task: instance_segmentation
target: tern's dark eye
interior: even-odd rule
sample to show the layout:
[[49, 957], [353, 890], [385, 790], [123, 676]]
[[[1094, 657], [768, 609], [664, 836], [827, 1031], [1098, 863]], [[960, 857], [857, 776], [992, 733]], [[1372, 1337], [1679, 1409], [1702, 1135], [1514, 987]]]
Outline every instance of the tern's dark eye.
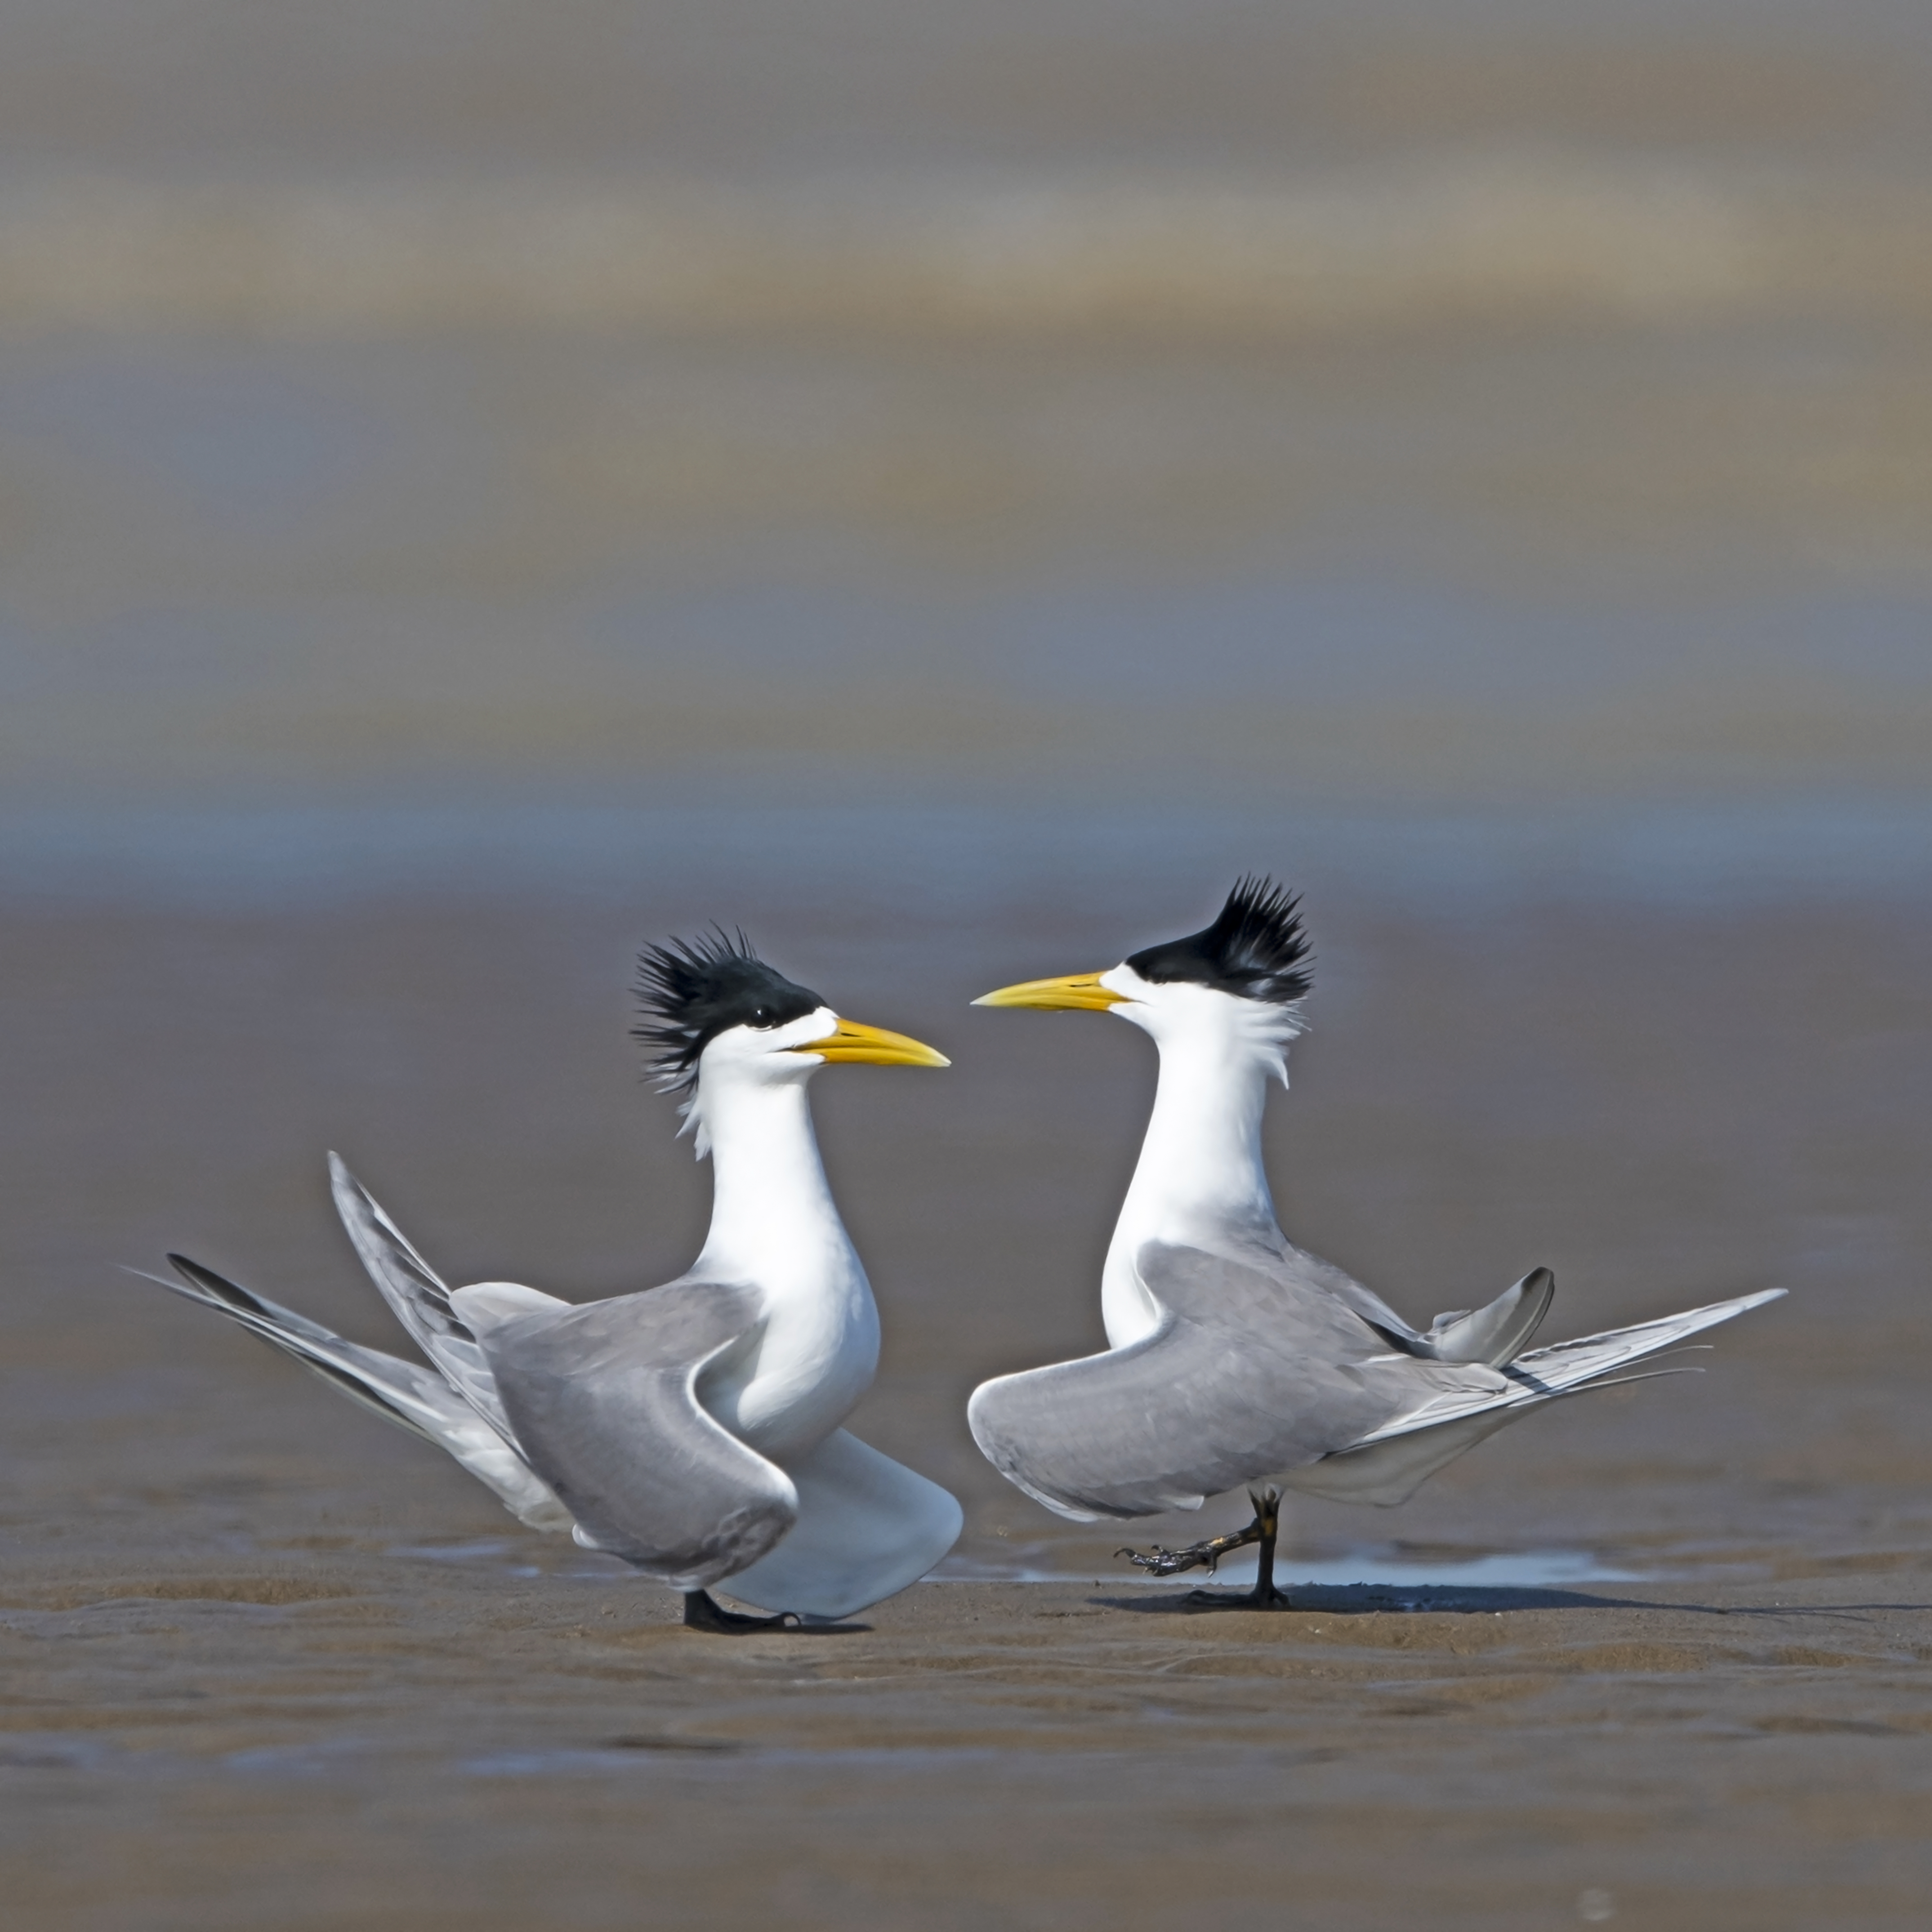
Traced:
[[678, 940], [646, 949], [640, 960], [639, 987], [644, 1023], [634, 1031], [656, 1052], [652, 1066], [670, 1088], [688, 1092], [695, 1084], [699, 1060], [709, 1043], [720, 1034], [743, 1027], [769, 1032], [816, 1012], [825, 1005], [820, 995], [788, 980], [756, 957], [743, 936], [718, 930], [691, 940]]

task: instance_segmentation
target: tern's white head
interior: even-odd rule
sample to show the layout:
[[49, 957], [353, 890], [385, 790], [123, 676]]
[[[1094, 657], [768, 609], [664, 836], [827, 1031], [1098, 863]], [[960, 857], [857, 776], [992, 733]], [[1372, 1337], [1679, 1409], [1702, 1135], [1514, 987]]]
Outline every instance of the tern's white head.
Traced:
[[1144, 949], [1108, 970], [1030, 982], [998, 989], [974, 1003], [986, 1006], [1110, 1011], [1148, 1032], [1168, 1060], [1193, 1060], [1228, 1071], [1256, 1064], [1286, 1083], [1286, 1046], [1302, 1029], [1300, 1002], [1310, 988], [1310, 950], [1294, 896], [1263, 877], [1239, 880], [1214, 923], [1196, 934]]
[[694, 1132], [700, 1156], [709, 1150], [718, 1115], [758, 1094], [802, 1089], [818, 1069], [832, 1061], [944, 1067], [950, 1063], [935, 1050], [907, 1036], [842, 1018], [818, 994], [788, 980], [757, 956], [742, 932], [730, 936], [720, 928], [692, 940], [676, 940], [646, 949], [640, 957], [638, 990], [645, 1018], [633, 1034], [655, 1051], [651, 1064], [663, 1090], [682, 1094], [686, 1131]]

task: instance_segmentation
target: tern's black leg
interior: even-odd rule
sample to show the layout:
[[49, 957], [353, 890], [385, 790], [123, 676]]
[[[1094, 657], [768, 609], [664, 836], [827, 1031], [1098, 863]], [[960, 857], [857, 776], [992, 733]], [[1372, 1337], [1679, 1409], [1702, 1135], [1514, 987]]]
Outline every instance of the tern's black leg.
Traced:
[[798, 1627], [800, 1619], [795, 1613], [787, 1612], [766, 1616], [754, 1616], [727, 1610], [701, 1588], [685, 1593], [684, 1627], [713, 1634], [736, 1634], [758, 1630]]
[[1274, 1562], [1279, 1524], [1280, 1491], [1271, 1487], [1249, 1492], [1256, 1513], [1254, 1520], [1243, 1530], [1172, 1551], [1157, 1546], [1150, 1556], [1128, 1549], [1118, 1552], [1139, 1567], [1159, 1576], [1170, 1576], [1198, 1566], [1214, 1573], [1222, 1556], [1251, 1543], [1258, 1546], [1257, 1579], [1252, 1590], [1244, 1592], [1198, 1589], [1190, 1593], [1186, 1602], [1199, 1608], [1252, 1610], [1289, 1607], [1290, 1599], [1274, 1584]]

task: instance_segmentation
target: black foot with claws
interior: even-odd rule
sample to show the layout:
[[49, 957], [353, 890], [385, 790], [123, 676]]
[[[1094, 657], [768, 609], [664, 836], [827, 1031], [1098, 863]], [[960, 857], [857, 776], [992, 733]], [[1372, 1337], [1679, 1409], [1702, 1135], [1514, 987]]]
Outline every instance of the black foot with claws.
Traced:
[[1257, 1577], [1252, 1590], [1242, 1592], [1196, 1589], [1184, 1600], [1196, 1608], [1219, 1610], [1269, 1610], [1292, 1607], [1288, 1596], [1275, 1586], [1272, 1572], [1279, 1523], [1280, 1491], [1271, 1487], [1249, 1492], [1256, 1513], [1254, 1520], [1243, 1530], [1171, 1551], [1157, 1545], [1150, 1555], [1126, 1548], [1115, 1552], [1155, 1576], [1168, 1576], [1198, 1567], [1214, 1573], [1220, 1558], [1234, 1550], [1252, 1544], [1258, 1546]]
[[684, 1628], [718, 1634], [736, 1634], [767, 1630], [799, 1628], [800, 1619], [794, 1612], [785, 1612], [761, 1617], [728, 1611], [702, 1589], [685, 1593]]

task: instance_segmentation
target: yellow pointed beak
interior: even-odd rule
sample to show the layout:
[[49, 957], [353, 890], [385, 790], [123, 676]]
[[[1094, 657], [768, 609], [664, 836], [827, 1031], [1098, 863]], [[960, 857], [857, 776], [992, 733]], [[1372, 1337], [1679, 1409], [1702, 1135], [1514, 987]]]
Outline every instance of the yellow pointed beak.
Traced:
[[993, 991], [972, 1002], [975, 1006], [1054, 1010], [1103, 1010], [1125, 1001], [1128, 997], [1102, 986], [1099, 973], [1088, 973], [1022, 982]]
[[789, 1049], [799, 1054], [817, 1055], [828, 1062], [852, 1062], [893, 1065], [943, 1067], [950, 1065], [950, 1060], [928, 1046], [903, 1035], [841, 1018], [832, 1036]]

